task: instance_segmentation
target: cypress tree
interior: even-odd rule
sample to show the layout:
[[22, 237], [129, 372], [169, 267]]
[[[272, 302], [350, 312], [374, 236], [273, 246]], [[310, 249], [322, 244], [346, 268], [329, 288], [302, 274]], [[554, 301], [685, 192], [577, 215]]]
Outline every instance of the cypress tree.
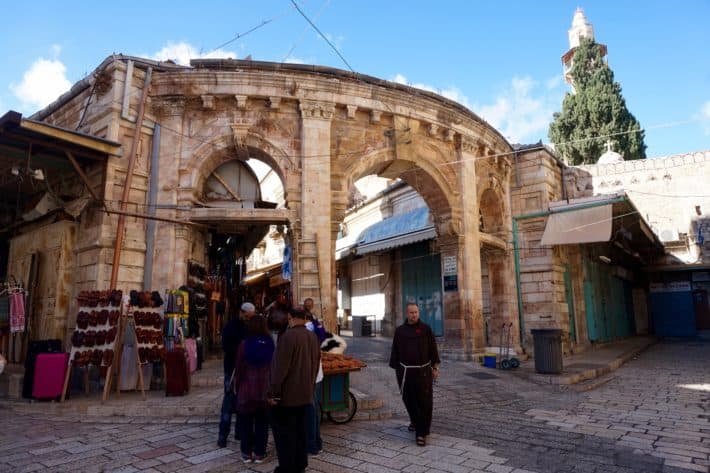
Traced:
[[571, 72], [575, 93], [567, 93], [563, 101], [561, 112], [555, 112], [548, 134], [557, 151], [573, 165], [595, 163], [599, 157], [606, 149], [606, 141], [611, 139], [614, 151], [623, 155], [625, 160], [642, 159], [646, 158], [644, 139], [644, 132], [636, 119], [628, 110], [619, 85], [614, 79], [613, 73], [603, 58], [601, 47], [592, 39], [583, 37], [575, 53]]

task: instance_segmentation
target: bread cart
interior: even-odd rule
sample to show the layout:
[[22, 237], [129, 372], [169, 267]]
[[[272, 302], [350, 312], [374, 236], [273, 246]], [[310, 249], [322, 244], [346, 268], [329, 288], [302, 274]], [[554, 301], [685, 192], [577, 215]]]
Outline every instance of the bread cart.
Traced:
[[349, 389], [350, 383], [349, 377], [350, 373], [366, 367], [365, 363], [349, 356], [324, 352], [322, 358], [324, 377], [318, 397], [321, 413], [326, 415], [329, 420], [337, 424], [347, 423], [353, 418], [357, 411], [357, 400]]

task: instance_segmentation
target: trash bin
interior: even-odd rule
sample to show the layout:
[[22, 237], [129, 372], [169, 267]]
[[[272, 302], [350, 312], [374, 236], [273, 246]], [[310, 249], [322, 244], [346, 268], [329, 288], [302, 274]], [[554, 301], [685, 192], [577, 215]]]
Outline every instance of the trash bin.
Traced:
[[366, 337], [372, 336], [372, 323], [369, 319], [365, 319], [362, 321], [361, 332], [361, 336], [368, 336]]
[[562, 372], [562, 345], [561, 341], [562, 335], [562, 330], [558, 329], [535, 329], [531, 330], [533, 336], [535, 367], [536, 372], [544, 374], [558, 374]]
[[363, 336], [363, 325], [367, 318], [366, 316], [352, 316], [352, 333], [355, 337], [359, 336]]

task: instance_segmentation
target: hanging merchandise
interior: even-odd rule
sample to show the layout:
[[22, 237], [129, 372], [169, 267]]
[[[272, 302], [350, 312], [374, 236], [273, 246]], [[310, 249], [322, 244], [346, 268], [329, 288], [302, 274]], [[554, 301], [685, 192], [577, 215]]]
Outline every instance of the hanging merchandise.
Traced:
[[291, 245], [285, 245], [283, 253], [282, 274], [282, 278], [287, 281], [290, 281], [292, 278], [292, 250]]
[[16, 288], [9, 295], [9, 306], [10, 328], [11, 333], [25, 332], [25, 290]]
[[[76, 319], [76, 326], [71, 338], [72, 347], [69, 357], [69, 368], [66, 373], [62, 397], [62, 401], [65, 396], [72, 368], [88, 369], [89, 365], [93, 365], [99, 368], [101, 375], [110, 378], [114, 359], [117, 337], [120, 327], [122, 291], [118, 290], [106, 290], [102, 291], [81, 291], [77, 297], [79, 309]], [[105, 386], [109, 386], [108, 380]]]

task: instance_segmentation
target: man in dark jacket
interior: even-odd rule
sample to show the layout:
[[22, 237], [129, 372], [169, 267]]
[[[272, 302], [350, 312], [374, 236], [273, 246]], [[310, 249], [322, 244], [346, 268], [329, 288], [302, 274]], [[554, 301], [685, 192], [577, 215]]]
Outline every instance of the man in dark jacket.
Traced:
[[430, 434], [433, 406], [433, 380], [438, 377], [440, 360], [434, 335], [432, 329], [426, 324], [420, 321], [418, 305], [413, 302], [406, 305], [407, 315], [407, 321], [396, 329], [393, 341], [389, 366], [396, 370], [397, 381], [411, 422], [409, 429], [416, 432], [416, 445], [424, 446], [426, 442], [426, 436]]
[[[218, 442], [218, 446], [222, 448], [226, 447], [231, 425], [231, 420], [232, 414], [236, 415], [234, 394], [231, 387], [232, 375], [234, 371], [236, 355], [240, 343], [246, 338], [248, 334], [246, 322], [254, 316], [256, 311], [254, 305], [248, 302], [244, 302], [241, 307], [240, 313], [238, 317], [232, 317], [222, 331], [222, 344], [224, 355], [223, 365], [224, 369], [224, 393], [220, 417]], [[238, 424], [235, 418], [235, 439], [239, 440], [238, 429]]]
[[306, 438], [306, 409], [313, 401], [314, 387], [320, 361], [320, 345], [317, 336], [305, 328], [306, 314], [302, 309], [293, 309], [288, 317], [289, 328], [281, 336], [277, 345], [271, 371], [270, 403], [273, 407], [271, 414], [272, 430], [279, 463], [275, 473], [304, 471], [308, 464]]

